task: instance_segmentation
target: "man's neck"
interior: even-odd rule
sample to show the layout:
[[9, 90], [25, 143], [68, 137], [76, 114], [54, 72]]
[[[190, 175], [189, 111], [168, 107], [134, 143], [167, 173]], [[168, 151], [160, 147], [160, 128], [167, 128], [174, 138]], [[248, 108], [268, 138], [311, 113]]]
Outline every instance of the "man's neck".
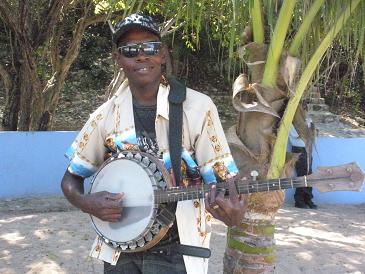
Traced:
[[136, 101], [140, 104], [145, 106], [154, 105], [157, 103], [157, 95], [159, 87], [159, 82], [153, 84], [141, 86], [130, 83], [130, 88], [133, 95]]

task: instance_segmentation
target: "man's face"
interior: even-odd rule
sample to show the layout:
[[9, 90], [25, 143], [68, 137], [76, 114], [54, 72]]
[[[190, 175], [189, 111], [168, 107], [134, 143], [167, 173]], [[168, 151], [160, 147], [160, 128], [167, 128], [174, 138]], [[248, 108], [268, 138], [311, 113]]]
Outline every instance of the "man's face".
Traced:
[[[141, 49], [136, 57], [125, 57], [119, 50], [116, 59], [118, 64], [124, 71], [126, 76], [131, 84], [142, 86], [158, 82], [160, 82], [161, 74], [161, 65], [166, 62], [166, 49], [162, 46], [158, 53], [154, 55], [146, 55]], [[158, 37], [152, 33], [144, 30], [138, 29], [132, 29], [122, 36], [122, 37], [118, 42], [118, 47], [127, 45], [136, 44], [147, 42], [155, 42], [160, 41]]]

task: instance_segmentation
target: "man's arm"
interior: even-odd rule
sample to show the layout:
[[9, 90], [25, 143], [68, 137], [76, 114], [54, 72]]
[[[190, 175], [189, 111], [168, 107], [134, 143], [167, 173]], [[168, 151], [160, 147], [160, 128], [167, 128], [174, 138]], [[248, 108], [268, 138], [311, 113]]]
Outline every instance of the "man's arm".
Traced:
[[61, 181], [61, 188], [65, 196], [70, 203], [84, 212], [95, 216], [100, 219], [104, 221], [113, 222], [118, 222], [121, 218], [123, 193], [111, 193], [104, 191], [91, 194], [84, 194], [84, 178], [71, 174], [67, 169]]

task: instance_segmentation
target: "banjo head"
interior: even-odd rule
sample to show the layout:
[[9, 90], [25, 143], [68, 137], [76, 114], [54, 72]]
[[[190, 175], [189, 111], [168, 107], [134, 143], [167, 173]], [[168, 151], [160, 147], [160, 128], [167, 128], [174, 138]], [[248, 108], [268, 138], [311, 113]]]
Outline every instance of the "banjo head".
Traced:
[[114, 223], [103, 221], [94, 216], [90, 215], [93, 226], [98, 235], [108, 244], [115, 248], [119, 248], [126, 252], [135, 252], [140, 251], [160, 232], [162, 224], [156, 223], [155, 218], [158, 212], [158, 204], [155, 203], [154, 190], [159, 189], [165, 189], [167, 186], [168, 174], [166, 170], [158, 161], [147, 154], [135, 151], [129, 152], [120, 152], [117, 157], [111, 158], [102, 165], [92, 181], [90, 193], [94, 193], [102, 191], [107, 191], [113, 193], [125, 193], [121, 205], [123, 208], [121, 221]]

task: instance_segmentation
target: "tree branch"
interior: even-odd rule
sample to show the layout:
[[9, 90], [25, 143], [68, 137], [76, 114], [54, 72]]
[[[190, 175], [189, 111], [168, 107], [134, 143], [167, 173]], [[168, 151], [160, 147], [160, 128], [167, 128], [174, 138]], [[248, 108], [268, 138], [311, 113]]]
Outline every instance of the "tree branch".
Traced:
[[59, 19], [61, 13], [65, 5], [69, 4], [70, 0], [53, 0], [51, 5], [49, 9], [46, 9], [41, 17], [45, 16], [46, 17], [41, 26], [37, 32], [38, 36], [34, 39], [33, 46], [35, 48], [42, 44], [46, 41], [50, 39], [53, 30]]
[[59, 26], [58, 26], [54, 28], [52, 38], [50, 42], [50, 56], [52, 68], [52, 71], [56, 71], [59, 70], [60, 63], [59, 50], [59, 44], [61, 35], [61, 31]]
[[161, 33], [161, 37], [165, 36], [168, 32], [169, 30], [172, 26], [177, 20], [177, 15], [175, 15], [175, 16], [166, 22], [162, 28]]
[[[21, 62], [27, 62], [30, 68], [31, 68], [35, 71], [35, 67], [36, 67], [34, 58], [32, 57], [33, 49], [29, 41], [29, 39], [25, 30], [26, 22], [26, 17], [28, 13], [27, 3], [20, 1], [19, 6], [19, 11], [22, 13], [18, 14], [16, 10], [12, 9], [8, 2], [6, 0], [2, 0], [0, 3], [0, 15], [4, 21], [7, 26], [14, 33], [15, 37], [14, 37], [21, 46], [19, 50], [23, 59]], [[35, 83], [40, 84], [39, 79], [35, 75], [31, 75]], [[21, 17], [23, 18], [20, 22], [19, 19]]]
[[[79, 19], [76, 25], [71, 42], [63, 61], [61, 65], [63, 67], [62, 70], [68, 70], [72, 63], [78, 55], [83, 34], [86, 28], [87, 27], [93, 24], [99, 23], [105, 21], [109, 18], [110, 18], [110, 15], [106, 14], [99, 14], [101, 15], [97, 15], [89, 17], [84, 17]], [[118, 13], [114, 13], [111, 17], [117, 16]]]
[[8, 94], [12, 87], [12, 80], [10, 75], [2, 64], [0, 62], [0, 76], [2, 79], [3, 80], [5, 89], [7, 94]]
[[19, 24], [17, 20], [18, 16], [16, 15], [17, 13], [17, 11], [12, 9], [8, 2], [5, 0], [1, 0], [0, 3], [0, 15], [4, 21], [7, 26], [17, 35], [20, 33]]
[[29, 6], [24, 0], [20, 0], [19, 3], [19, 19], [20, 27], [19, 25], [20, 30], [22, 33], [26, 33], [27, 32], [26, 25], [28, 20], [29, 10]]
[[118, 11], [119, 12], [114, 12], [110, 14], [101, 14], [88, 17], [85, 22], [86, 26], [84, 27], [87, 27], [91, 25], [103, 22], [105, 22], [109, 19], [114, 19], [122, 15], [122, 12]]

